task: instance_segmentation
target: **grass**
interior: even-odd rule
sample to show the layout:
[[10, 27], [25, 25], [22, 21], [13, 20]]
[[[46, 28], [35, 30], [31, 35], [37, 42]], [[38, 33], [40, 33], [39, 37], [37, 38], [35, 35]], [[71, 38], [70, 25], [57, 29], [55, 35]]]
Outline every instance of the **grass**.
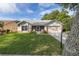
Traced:
[[60, 55], [60, 49], [61, 51], [60, 46], [60, 42], [59, 42], [54, 38], [49, 35], [38, 35], [34, 33], [9, 33], [11, 34], [7, 34], [0, 36], [0, 54], [16, 55]]

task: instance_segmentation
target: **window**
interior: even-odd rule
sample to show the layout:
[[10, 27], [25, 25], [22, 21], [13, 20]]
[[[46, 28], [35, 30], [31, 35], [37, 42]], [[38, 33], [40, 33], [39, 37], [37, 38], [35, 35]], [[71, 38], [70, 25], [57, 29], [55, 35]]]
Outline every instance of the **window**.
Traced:
[[41, 29], [44, 29], [44, 26], [40, 26]]
[[27, 26], [22, 26], [22, 31], [26, 31], [27, 30]]

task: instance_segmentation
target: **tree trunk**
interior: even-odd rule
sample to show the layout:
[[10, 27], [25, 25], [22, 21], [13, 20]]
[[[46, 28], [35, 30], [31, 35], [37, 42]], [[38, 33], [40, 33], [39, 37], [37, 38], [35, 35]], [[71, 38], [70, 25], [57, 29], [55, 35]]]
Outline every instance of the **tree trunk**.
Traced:
[[72, 24], [71, 31], [70, 31], [68, 39], [67, 39], [65, 44], [64, 47], [63, 55], [68, 56], [79, 56], [79, 10], [77, 10], [77, 12]]

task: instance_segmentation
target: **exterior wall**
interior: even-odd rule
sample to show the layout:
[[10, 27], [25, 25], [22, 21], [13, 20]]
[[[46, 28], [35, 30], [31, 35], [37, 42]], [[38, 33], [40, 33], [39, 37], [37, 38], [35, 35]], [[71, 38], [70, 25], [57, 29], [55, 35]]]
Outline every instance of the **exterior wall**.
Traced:
[[52, 33], [56, 33], [61, 32], [62, 28], [61, 30], [61, 26], [50, 26], [52, 27], [48, 27], [48, 31]]
[[4, 24], [3, 29], [6, 30], [8, 29], [12, 32], [17, 32], [17, 26], [16, 22], [12, 21], [4, 21]]
[[52, 23], [48, 25], [48, 30], [52, 32], [61, 32], [62, 28], [62, 25], [56, 22]]
[[1, 26], [0, 29], [1, 30], [2, 30]]
[[47, 27], [45, 25], [44, 29], [47, 33], [48, 32]]
[[32, 30], [32, 26], [29, 24], [28, 23], [29, 27], [29, 32], [33, 31]]
[[56, 22], [52, 23], [51, 23], [44, 27], [44, 30], [50, 33], [57, 33], [62, 31], [62, 25], [60, 23]]
[[48, 25], [48, 34], [49, 34], [59, 40], [61, 39], [62, 26], [60, 23], [55, 22]]
[[[23, 24], [17, 27], [19, 33], [20, 32], [26, 33], [31, 32], [31, 25], [28, 23], [24, 24]], [[28, 26], [28, 29], [26, 31], [22, 31], [22, 26]]]

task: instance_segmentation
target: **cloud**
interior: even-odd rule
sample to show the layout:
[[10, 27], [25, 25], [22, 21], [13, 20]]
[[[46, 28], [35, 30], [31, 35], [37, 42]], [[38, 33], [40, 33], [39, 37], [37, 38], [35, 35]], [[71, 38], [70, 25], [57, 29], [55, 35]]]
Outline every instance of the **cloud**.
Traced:
[[4, 21], [9, 20], [13, 21], [16, 20], [22, 21], [27, 20], [32, 20], [29, 18], [18, 18], [18, 19], [7, 17], [0, 17], [0, 21]]
[[65, 9], [68, 13], [68, 15], [73, 16], [71, 15], [75, 15], [75, 11], [67, 9]]
[[20, 21], [25, 20], [29, 21], [30, 20], [40, 20], [42, 18], [38, 18], [34, 17], [36, 18], [19, 18]]
[[0, 3], [0, 12], [5, 13], [13, 13], [21, 11], [16, 7], [16, 4], [10, 3]]
[[71, 15], [74, 15], [75, 13], [75, 11], [67, 10], [69, 13], [67, 14]]
[[6, 17], [0, 17], [0, 21], [9, 20], [17, 20], [17, 19]]
[[44, 8], [47, 7], [53, 6], [55, 4], [49, 3], [39, 3], [39, 6]]
[[40, 16], [45, 16], [43, 15], [48, 14], [55, 10], [57, 10], [61, 11], [61, 8], [53, 8], [55, 9], [51, 9], [45, 10], [40, 12]]
[[26, 9], [26, 12], [31, 13], [35, 12], [34, 11], [29, 9]]
[[52, 9], [48, 10], [47, 10], [40, 12], [40, 15], [43, 16], [43, 15], [48, 14], [52, 12]]
[[[8, 20], [15, 18], [18, 19], [16, 18], [20, 18], [17, 20], [22, 20], [33, 19], [31, 20], [35, 19], [33, 20], [40, 19], [41, 19], [41, 15], [42, 16], [45, 14], [51, 13], [52, 11], [57, 9], [58, 11], [58, 8], [55, 4], [51, 3], [45, 3], [33, 4], [35, 5], [31, 4], [23, 4], [25, 3], [21, 4], [7, 3], [4, 3], [0, 4], [0, 16], [2, 16], [0, 19], [2, 20], [6, 19], [4, 20], [10, 19]], [[16, 14], [11, 14], [11, 13], [15, 13]], [[5, 18], [6, 16], [7, 18]], [[11, 18], [12, 16], [13, 18]], [[32, 7], [33, 7], [33, 8], [32, 9]], [[19, 13], [16, 13], [17, 12]], [[4, 17], [4, 18], [3, 19], [3, 17]], [[8, 17], [9, 17], [10, 18], [8, 18]], [[25, 19], [25, 17], [26, 17], [26, 18]]]
[[30, 20], [30, 18], [19, 18], [20, 21], [26, 20]]
[[33, 18], [33, 20], [40, 20], [42, 18]]
[[45, 8], [53, 7], [55, 5], [51, 3], [39, 3], [38, 6], [39, 6], [39, 10], [43, 11], [44, 9], [45, 11]]

